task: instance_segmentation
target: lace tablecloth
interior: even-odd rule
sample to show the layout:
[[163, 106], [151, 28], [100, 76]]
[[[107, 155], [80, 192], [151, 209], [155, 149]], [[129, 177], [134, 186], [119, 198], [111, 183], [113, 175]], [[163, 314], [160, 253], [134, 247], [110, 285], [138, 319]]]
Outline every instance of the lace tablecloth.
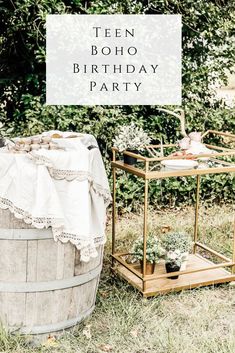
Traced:
[[65, 150], [50, 150], [42, 149], [25, 154], [17, 154], [6, 152], [4, 149], [0, 149], [0, 182], [0, 208], [9, 209], [16, 217], [37, 228], [47, 228], [51, 226], [55, 241], [72, 242], [80, 251], [82, 261], [87, 261], [97, 255], [96, 247], [105, 242], [106, 208], [111, 199], [108, 181], [100, 152], [96, 140], [92, 135], [78, 134], [78, 138], [62, 138], [54, 140]]

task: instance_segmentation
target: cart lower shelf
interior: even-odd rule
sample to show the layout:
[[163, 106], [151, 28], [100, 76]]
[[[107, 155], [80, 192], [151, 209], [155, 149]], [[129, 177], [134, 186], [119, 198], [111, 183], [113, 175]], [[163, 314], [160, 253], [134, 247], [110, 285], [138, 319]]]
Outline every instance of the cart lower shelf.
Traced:
[[[203, 268], [208, 267], [208, 270], [204, 271], [185, 274], [180, 275], [178, 279], [162, 278], [158, 279], [154, 279], [146, 281], [146, 290], [143, 292], [142, 280], [122, 265], [118, 264], [113, 270], [123, 278], [139, 290], [143, 295], [145, 297], [155, 296], [155, 295], [168, 293], [174, 291], [179, 291], [185, 289], [189, 289], [204, 286], [222, 283], [233, 281], [235, 281], [235, 274], [232, 274], [228, 271], [223, 268], [210, 269], [210, 267], [214, 265], [214, 263], [204, 258], [199, 255], [195, 254], [196, 255], [190, 255], [187, 264], [187, 270], [191, 270]], [[161, 262], [155, 265], [155, 274], [160, 275], [166, 273], [165, 268], [164, 262]], [[140, 266], [136, 265], [132, 265], [135, 270], [140, 270]]]

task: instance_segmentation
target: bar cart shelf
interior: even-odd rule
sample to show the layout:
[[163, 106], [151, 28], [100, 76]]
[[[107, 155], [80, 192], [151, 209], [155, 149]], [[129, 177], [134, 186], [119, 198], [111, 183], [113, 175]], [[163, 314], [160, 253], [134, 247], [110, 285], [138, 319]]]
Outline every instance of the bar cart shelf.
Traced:
[[[113, 200], [112, 233], [112, 270], [140, 291], [144, 297], [148, 297], [166, 293], [221, 283], [235, 281], [235, 225], [234, 223], [233, 246], [232, 258], [229, 258], [201, 243], [198, 238], [200, 191], [200, 181], [201, 175], [209, 175], [235, 172], [235, 163], [230, 161], [226, 161], [226, 156], [235, 158], [235, 148], [227, 148], [206, 144], [204, 145], [212, 152], [193, 156], [194, 160], [201, 161], [201, 166], [195, 169], [179, 170], [167, 170], [161, 166], [161, 161], [169, 159], [187, 159], [187, 156], [173, 156], [164, 151], [176, 149], [177, 144], [170, 144], [166, 145], [148, 145], [142, 155], [126, 151], [122, 153], [137, 158], [138, 162], [135, 166], [129, 165], [117, 158], [119, 152], [113, 147], [112, 173], [113, 171]], [[149, 197], [148, 193], [149, 183], [152, 180], [174, 177], [186, 177], [195, 175], [197, 183], [193, 243], [193, 252], [189, 257], [186, 269], [182, 271], [170, 273], [166, 273], [163, 259], [157, 264], [153, 275], [146, 275], [146, 242], [148, 234], [148, 202]], [[116, 223], [117, 219], [116, 214], [116, 183], [118, 176], [116, 171], [121, 169], [127, 173], [132, 174], [144, 180], [144, 201], [143, 224], [143, 241], [144, 247], [143, 272], [137, 263], [131, 264], [127, 260], [130, 252], [120, 253], [116, 252]], [[235, 135], [210, 130], [203, 134], [203, 138], [208, 137], [212, 134], [235, 140]], [[169, 277], [179, 275], [178, 279], [173, 280]], [[207, 253], [211, 256], [213, 260], [207, 258]]]

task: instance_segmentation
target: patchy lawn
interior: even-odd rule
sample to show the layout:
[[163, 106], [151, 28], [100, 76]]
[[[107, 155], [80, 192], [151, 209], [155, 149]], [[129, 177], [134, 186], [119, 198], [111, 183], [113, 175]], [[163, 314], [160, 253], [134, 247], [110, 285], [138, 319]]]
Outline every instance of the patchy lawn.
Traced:
[[[235, 353], [235, 287], [228, 285], [204, 288], [148, 299], [143, 299], [140, 294], [124, 282], [110, 274], [110, 227], [109, 225], [104, 268], [98, 293], [96, 309], [91, 317], [84, 322], [57, 339], [44, 340], [44, 344], [34, 348], [29, 338], [26, 339], [9, 335], [2, 330], [0, 336], [0, 352], [35, 353], [43, 352], [84, 353], [100, 353], [104, 352], [119, 353]], [[221, 207], [217, 206], [209, 209], [201, 208], [200, 213], [201, 224], [200, 229], [200, 240], [227, 255], [231, 256], [232, 247], [233, 221], [232, 207], [226, 206]], [[192, 234], [193, 228], [193, 208], [188, 208], [181, 210], [151, 211], [149, 217], [149, 227], [152, 232], [159, 233], [166, 227], [175, 230], [182, 229]], [[140, 215], [129, 214], [119, 220], [118, 229], [119, 248], [130, 247], [136, 235], [141, 234], [142, 219]]]

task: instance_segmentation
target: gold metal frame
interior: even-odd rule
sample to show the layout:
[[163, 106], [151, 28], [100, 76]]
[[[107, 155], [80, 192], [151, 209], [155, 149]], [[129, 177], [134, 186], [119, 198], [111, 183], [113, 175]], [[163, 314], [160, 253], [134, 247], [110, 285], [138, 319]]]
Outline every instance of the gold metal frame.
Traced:
[[[200, 192], [200, 181], [201, 175], [211, 174], [228, 173], [235, 172], [235, 164], [227, 162], [217, 158], [225, 156], [235, 156], [235, 150], [211, 145], [205, 144], [209, 149], [213, 149], [217, 153], [194, 155], [194, 158], [208, 157], [212, 160], [219, 163], [221, 166], [212, 168], [169, 171], [150, 171], [151, 164], [169, 159], [183, 159], [188, 156], [165, 156], [147, 157], [127, 151], [122, 153], [136, 158], [141, 162], [141, 166], [136, 167], [124, 163], [117, 159], [117, 149], [113, 148], [112, 172], [113, 174], [113, 198], [112, 221], [112, 270], [116, 272], [134, 286], [146, 297], [164, 293], [202, 286], [211, 284], [229, 282], [235, 280], [235, 221], [234, 223], [233, 246], [233, 254], [231, 259], [221, 254], [198, 241], [198, 236]], [[159, 179], [171, 177], [179, 177], [181, 176], [196, 176], [197, 181], [196, 196], [193, 248], [193, 253], [190, 257], [188, 268], [187, 270], [170, 273], [164, 273], [163, 264], [158, 264], [154, 275], [146, 275], [146, 244], [148, 231], [147, 227], [148, 221], [148, 193], [149, 181], [152, 179]], [[144, 189], [143, 241], [143, 271], [136, 265], [130, 264], [126, 262], [125, 257], [130, 253], [116, 253], [115, 247], [116, 237], [116, 174], [117, 168], [143, 179], [145, 184]], [[208, 253], [223, 261], [215, 264], [197, 253], [198, 248], [203, 249], [203, 251]], [[217, 135], [235, 139], [235, 135], [211, 130], [209, 130], [202, 135], [204, 137], [212, 133]], [[170, 144], [166, 145], [156, 145], [146, 146], [146, 149], [152, 151], [158, 149], [164, 150], [164, 148], [178, 146], [175, 144]], [[179, 279], [172, 281], [169, 277], [180, 275]], [[231, 273], [227, 270], [231, 267]]]

